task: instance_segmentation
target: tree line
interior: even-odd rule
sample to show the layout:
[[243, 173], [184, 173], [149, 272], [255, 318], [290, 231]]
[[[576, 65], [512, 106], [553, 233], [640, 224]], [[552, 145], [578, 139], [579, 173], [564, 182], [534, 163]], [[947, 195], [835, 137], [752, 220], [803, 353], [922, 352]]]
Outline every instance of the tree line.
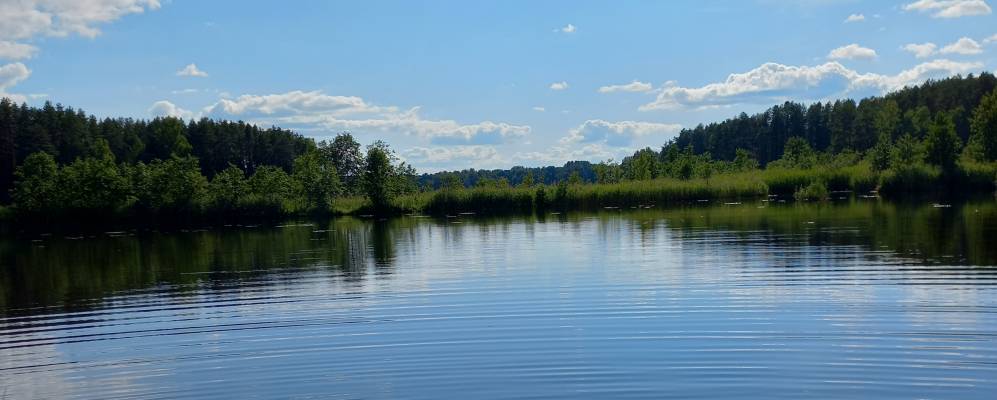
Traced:
[[[617, 162], [571, 161], [560, 167], [469, 170], [416, 175], [414, 168], [398, 159], [387, 144], [378, 140], [365, 149], [348, 132], [322, 143], [276, 127], [263, 129], [247, 123], [206, 119], [186, 122], [170, 117], [149, 120], [99, 119], [74, 109], [48, 103], [37, 108], [0, 101], [0, 193], [17, 214], [51, 218], [63, 216], [268, 216], [333, 211], [348, 198], [351, 204], [341, 212], [435, 210], [484, 204], [497, 209], [506, 199], [522, 209], [555, 203], [594, 206], [610, 201], [640, 204], [699, 196], [749, 196], [768, 193], [820, 199], [837, 190], [903, 193], [931, 190], [953, 192], [994, 191], [997, 170], [997, 83], [990, 73], [932, 81], [878, 97], [810, 104], [786, 102], [760, 113], [684, 130], [658, 150], [646, 147]], [[487, 190], [487, 196], [456, 192], [469, 187]], [[581, 190], [579, 186], [593, 183], [602, 186]], [[655, 184], [629, 184], [657, 179]]]
[[[610, 160], [598, 163], [570, 162], [563, 167], [526, 168], [518, 166], [508, 170], [468, 170], [438, 173], [420, 176], [420, 181], [436, 189], [459, 182], [468, 187], [512, 187], [537, 182], [547, 184], [568, 181], [573, 175], [582, 182], [611, 183], [657, 179], [708, 179], [715, 176], [762, 170], [767, 176], [790, 175], [787, 171], [813, 171], [810, 177], [836, 175], [840, 177], [824, 183], [837, 189], [876, 188], [884, 184], [887, 190], [899, 191], [945, 189], [940, 184], [958, 185], [964, 191], [989, 190], [994, 186], [993, 162], [997, 156], [997, 79], [989, 73], [926, 82], [881, 96], [855, 100], [847, 99], [809, 104], [786, 102], [751, 116], [743, 113], [734, 118], [683, 130], [659, 149], [644, 148], [617, 162]], [[770, 188], [779, 191], [793, 189], [770, 179]], [[796, 184], [807, 185], [813, 182], [800, 180]]]
[[248, 123], [205, 119], [187, 122], [171, 117], [144, 120], [96, 118], [78, 110], [48, 103], [41, 107], [14, 104], [5, 98], [0, 101], [0, 204], [12, 204], [20, 216], [45, 219], [64, 218], [104, 219], [122, 217], [190, 218], [244, 216], [268, 217], [304, 213], [328, 213], [335, 198], [367, 195], [373, 208], [387, 208], [393, 197], [416, 190], [415, 169], [400, 161], [388, 144], [378, 141], [364, 149], [348, 132], [338, 135], [332, 140], [318, 142], [282, 128], [263, 129]]

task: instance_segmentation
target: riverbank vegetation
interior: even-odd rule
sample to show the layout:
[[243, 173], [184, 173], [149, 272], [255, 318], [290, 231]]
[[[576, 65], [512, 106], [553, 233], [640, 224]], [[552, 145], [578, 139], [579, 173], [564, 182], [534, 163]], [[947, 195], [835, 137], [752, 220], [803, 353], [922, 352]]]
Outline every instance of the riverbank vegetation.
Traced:
[[784, 103], [752, 116], [744, 114], [722, 122], [686, 129], [659, 149], [644, 148], [618, 162], [570, 162], [561, 167], [525, 168], [486, 171], [472, 170], [416, 175], [415, 169], [400, 160], [386, 143], [378, 141], [363, 148], [348, 132], [321, 143], [280, 128], [263, 129], [243, 122], [157, 118], [150, 121], [94, 118], [81, 111], [48, 103], [38, 108], [0, 101], [0, 216], [41, 223], [134, 220], [149, 222], [219, 221], [280, 218], [304, 214], [501, 213], [579, 209], [652, 207], [672, 202], [760, 198], [772, 195], [817, 202], [844, 191], [865, 195], [900, 196], [915, 193], [969, 194], [994, 192], [997, 169], [997, 81], [992, 74], [935, 80], [880, 97], [812, 104]]

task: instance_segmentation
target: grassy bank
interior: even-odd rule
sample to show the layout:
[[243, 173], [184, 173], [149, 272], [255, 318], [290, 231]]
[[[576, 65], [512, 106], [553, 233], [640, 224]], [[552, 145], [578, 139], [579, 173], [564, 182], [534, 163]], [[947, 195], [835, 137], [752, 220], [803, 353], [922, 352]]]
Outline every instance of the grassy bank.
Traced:
[[[610, 207], [628, 208], [710, 200], [725, 200], [734, 201], [763, 198], [772, 195], [789, 198], [794, 196], [801, 201], [819, 201], [827, 198], [830, 192], [850, 191], [856, 194], [881, 193], [886, 198], [901, 198], [911, 195], [932, 195], [949, 198], [958, 194], [993, 193], [997, 187], [997, 164], [960, 163], [956, 169], [947, 173], [937, 167], [919, 164], [897, 170], [873, 171], [868, 163], [863, 162], [837, 168], [811, 168], [807, 169], [773, 168], [726, 174], [705, 178], [683, 180], [668, 178], [614, 183], [539, 185], [531, 187], [484, 187], [445, 189], [402, 196], [392, 202], [397, 213], [423, 213], [433, 215], [451, 215], [469, 212], [484, 214], [518, 213], [545, 210], [592, 210]], [[360, 199], [348, 199], [335, 206], [336, 214], [369, 214], [369, 204]]]
[[[538, 185], [530, 187], [486, 187], [445, 189], [401, 196], [392, 201], [395, 211], [401, 213], [422, 213], [434, 215], [451, 215], [466, 212], [481, 214], [498, 214], [530, 212], [540, 210], [591, 210], [609, 207], [633, 207], [703, 200], [764, 198], [768, 193], [767, 186], [757, 173], [741, 173], [705, 179], [682, 180], [666, 178], [642, 181], [629, 181], [607, 184], [578, 184]], [[339, 201], [334, 206], [339, 214], [363, 214], [369, 212], [369, 203], [355, 200]]]

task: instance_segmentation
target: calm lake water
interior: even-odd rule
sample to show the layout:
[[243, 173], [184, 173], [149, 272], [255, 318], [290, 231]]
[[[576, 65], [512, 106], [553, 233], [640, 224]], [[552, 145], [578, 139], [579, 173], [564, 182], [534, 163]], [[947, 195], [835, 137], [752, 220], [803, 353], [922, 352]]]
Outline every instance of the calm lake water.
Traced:
[[319, 223], [303, 222], [274, 227], [244, 227], [167, 233], [117, 232], [70, 237], [54, 235], [0, 241], [0, 398], [738, 398], [906, 398], [994, 399], [997, 389], [997, 205], [992, 201], [936, 208], [929, 204], [897, 205], [875, 200], [854, 200], [832, 205], [766, 205], [758, 202], [664, 210], [631, 210], [504, 218], [401, 218], [385, 221], [345, 218]]

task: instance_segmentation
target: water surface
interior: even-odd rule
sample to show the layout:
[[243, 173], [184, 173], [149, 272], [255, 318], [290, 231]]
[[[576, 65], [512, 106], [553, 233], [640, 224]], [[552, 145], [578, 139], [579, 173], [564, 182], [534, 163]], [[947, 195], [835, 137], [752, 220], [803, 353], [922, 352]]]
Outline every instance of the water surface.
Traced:
[[991, 399], [997, 389], [997, 216], [993, 201], [942, 208], [861, 200], [821, 206], [749, 204], [501, 218], [399, 218], [385, 221], [345, 218], [330, 221], [161, 233], [147, 231], [25, 237], [0, 241], [0, 398], [837, 398], [841, 397]]

